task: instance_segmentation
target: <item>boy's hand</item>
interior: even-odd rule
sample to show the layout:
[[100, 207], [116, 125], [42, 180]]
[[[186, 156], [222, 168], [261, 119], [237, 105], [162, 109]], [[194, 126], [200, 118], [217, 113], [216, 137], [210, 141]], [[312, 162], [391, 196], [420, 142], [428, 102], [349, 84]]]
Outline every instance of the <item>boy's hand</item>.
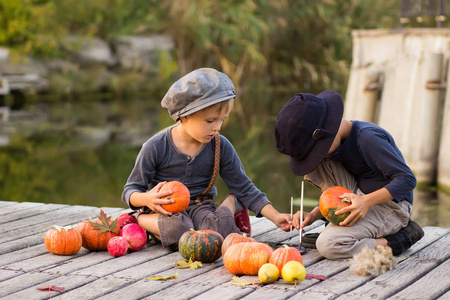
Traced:
[[271, 221], [284, 231], [289, 231], [292, 223], [290, 214], [284, 214], [277, 211], [271, 204], [267, 204], [262, 208], [260, 213], [265, 217]]
[[306, 226], [310, 225], [314, 222], [322, 217], [321, 213], [320, 212], [319, 207], [315, 207], [310, 213], [306, 212], [303, 212], [303, 221], [301, 225], [300, 222], [300, 211], [299, 211], [294, 215], [293, 220], [293, 225], [296, 229], [300, 231], [300, 228], [304, 228]]
[[340, 198], [349, 198], [351, 201], [351, 205], [336, 211], [335, 214], [337, 215], [349, 212], [350, 214], [344, 221], [340, 222], [339, 226], [351, 226], [362, 219], [366, 215], [370, 205], [365, 201], [363, 197], [352, 193], [347, 193], [340, 196]]
[[173, 191], [160, 192], [161, 187], [167, 182], [159, 182], [154, 188], [149, 191], [148, 190], [145, 194], [146, 202], [146, 206], [155, 212], [158, 212], [165, 215], [171, 215], [172, 213], [167, 211], [162, 208], [161, 204], [169, 204], [174, 203], [174, 199], [164, 199], [165, 197], [170, 195]]
[[289, 231], [291, 226], [292, 222], [290, 214], [286, 214], [280, 213], [274, 223], [280, 228], [284, 231]]

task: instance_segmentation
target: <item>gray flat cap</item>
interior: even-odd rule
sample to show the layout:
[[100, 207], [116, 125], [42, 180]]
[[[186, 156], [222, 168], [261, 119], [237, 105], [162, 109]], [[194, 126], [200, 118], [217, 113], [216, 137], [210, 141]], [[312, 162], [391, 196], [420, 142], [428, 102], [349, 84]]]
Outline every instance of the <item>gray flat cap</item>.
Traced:
[[236, 97], [235, 87], [229, 77], [223, 73], [211, 68], [200, 68], [189, 73], [178, 80], [171, 86], [161, 102], [161, 106], [167, 110], [174, 121], [177, 121], [180, 117], [189, 115], [214, 104]]

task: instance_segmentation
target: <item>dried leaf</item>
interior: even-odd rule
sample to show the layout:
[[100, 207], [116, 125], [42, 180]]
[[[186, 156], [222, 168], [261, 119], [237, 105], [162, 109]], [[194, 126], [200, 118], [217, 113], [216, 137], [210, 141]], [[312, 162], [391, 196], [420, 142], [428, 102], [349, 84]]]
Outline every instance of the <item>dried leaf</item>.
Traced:
[[38, 287], [35, 289], [42, 291], [53, 291], [60, 292], [64, 290], [66, 288], [62, 287], [59, 287], [55, 285], [51, 285], [51, 286]]
[[310, 274], [306, 274], [305, 280], [306, 279], [311, 279], [324, 280], [328, 280], [328, 278], [327, 278], [322, 275], [316, 275]]
[[409, 258], [411, 256], [407, 255], [409, 256], [405, 256], [404, 258], [398, 260], [397, 263], [399, 263]]
[[100, 221], [100, 223], [98, 223], [94, 221], [90, 218], [89, 223], [93, 228], [100, 231], [99, 233], [107, 232], [109, 231], [117, 233], [119, 233], [117, 229], [118, 225], [118, 219], [116, 218], [113, 220], [111, 220], [111, 216], [107, 216], [107, 215], [101, 208], [99, 215], [97, 215], [97, 216]]
[[233, 276], [231, 280], [230, 284], [234, 285], [243, 286], [252, 285], [256, 285], [261, 284], [261, 282], [260, 280], [256, 280], [250, 281], [250, 282], [243, 278], [241, 278], [237, 276]]
[[197, 269], [198, 267], [202, 267], [202, 263], [199, 261], [197, 261], [193, 262], [191, 258], [188, 262], [187, 262], [183, 260], [177, 261], [174, 263], [174, 267], [178, 269], [181, 269], [188, 268], [191, 270]]
[[145, 278], [148, 280], [161, 281], [172, 279], [174, 279], [178, 277], [178, 270], [177, 273], [174, 275], [163, 276], [159, 275], [153, 275], [149, 277]]

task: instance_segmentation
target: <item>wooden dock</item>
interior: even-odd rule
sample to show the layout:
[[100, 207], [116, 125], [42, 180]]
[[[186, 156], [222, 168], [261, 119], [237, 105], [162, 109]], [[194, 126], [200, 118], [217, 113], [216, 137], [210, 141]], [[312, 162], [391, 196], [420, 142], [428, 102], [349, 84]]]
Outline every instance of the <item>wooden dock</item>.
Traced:
[[[84, 249], [72, 256], [60, 256], [49, 253], [44, 246], [44, 235], [51, 225], [72, 225], [97, 215], [101, 209], [96, 207], [0, 201], [0, 299], [7, 299], [127, 299], [258, 299], [450, 299], [450, 228], [424, 227], [425, 236], [402, 256], [398, 257], [399, 262], [396, 268], [377, 277], [365, 277], [354, 274], [349, 268], [349, 260], [329, 261], [320, 256], [316, 250], [309, 248], [303, 257], [307, 273], [325, 276], [329, 280], [305, 279], [295, 287], [281, 279], [272, 284], [263, 286], [250, 285], [243, 287], [230, 284], [233, 275], [225, 269], [221, 258], [212, 264], [206, 264], [195, 270], [174, 268], [172, 263], [183, 259], [178, 252], [174, 252], [150, 241], [143, 250], [115, 258], [107, 252], [90, 252]], [[289, 238], [289, 233], [284, 232], [266, 219], [252, 217], [252, 236], [257, 240], [278, 243], [286, 242]], [[178, 278], [161, 281], [153, 281], [146, 278], [153, 275], [172, 276], [178, 272]], [[102, 208], [106, 213], [115, 217], [127, 210], [121, 208]], [[50, 286], [63, 287], [63, 291], [42, 291], [37, 289]], [[324, 225], [319, 222], [308, 228], [309, 232], [321, 230]], [[256, 280], [257, 276], [242, 276], [249, 281]]]

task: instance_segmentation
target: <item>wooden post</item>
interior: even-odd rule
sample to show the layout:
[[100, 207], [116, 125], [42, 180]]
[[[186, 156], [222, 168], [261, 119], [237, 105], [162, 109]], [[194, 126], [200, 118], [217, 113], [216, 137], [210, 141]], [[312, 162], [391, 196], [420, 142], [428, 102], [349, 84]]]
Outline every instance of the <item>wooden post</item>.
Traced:
[[441, 91], [446, 86], [442, 84], [442, 77], [443, 53], [429, 52], [425, 54], [425, 89], [420, 118], [421, 128], [421, 134], [417, 141], [418, 142], [419, 152], [416, 174], [418, 182], [426, 185], [435, 183], [437, 174], [437, 160], [441, 121], [440, 107]]

